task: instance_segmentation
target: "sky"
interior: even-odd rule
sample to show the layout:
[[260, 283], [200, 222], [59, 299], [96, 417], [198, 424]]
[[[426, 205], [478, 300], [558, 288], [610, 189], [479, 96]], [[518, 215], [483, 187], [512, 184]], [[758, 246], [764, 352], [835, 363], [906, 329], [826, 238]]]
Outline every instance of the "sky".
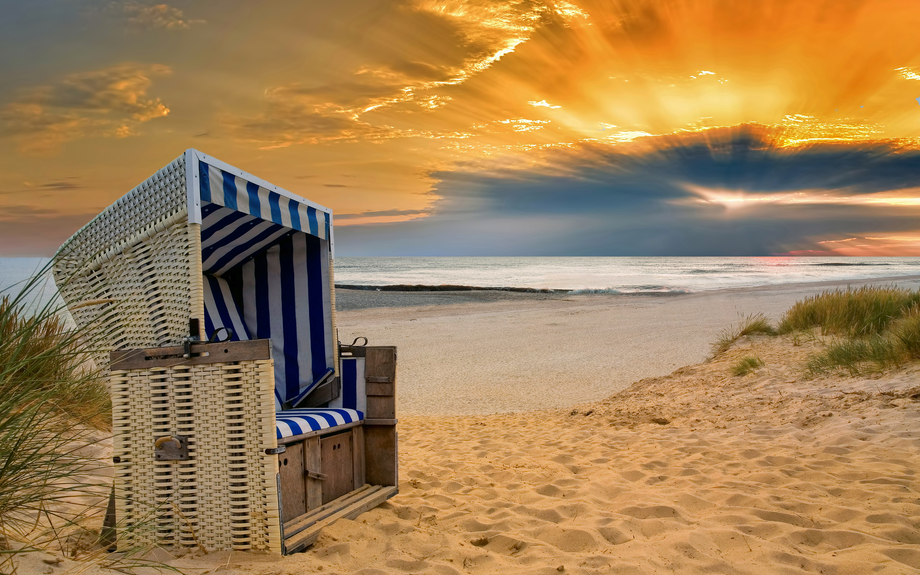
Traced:
[[337, 255], [554, 256], [740, 256], [777, 255], [920, 256], [920, 4], [914, 0], [437, 0], [304, 2], [300, 0], [171, 0], [167, 3], [115, 0], [0, 0], [0, 256], [47, 256], [93, 216], [188, 148], [195, 148], [334, 210]]

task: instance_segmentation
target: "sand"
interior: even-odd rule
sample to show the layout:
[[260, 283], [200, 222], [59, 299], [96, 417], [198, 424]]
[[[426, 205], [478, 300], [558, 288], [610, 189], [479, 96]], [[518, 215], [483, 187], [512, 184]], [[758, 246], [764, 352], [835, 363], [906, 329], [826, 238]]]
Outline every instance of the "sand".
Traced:
[[[713, 336], [739, 313], [762, 311], [774, 316], [816, 285], [779, 290], [745, 291], [659, 300], [537, 299], [343, 311], [342, 325], [363, 325], [373, 342], [400, 344], [400, 400], [400, 495], [355, 520], [335, 523], [308, 552], [290, 556], [225, 552], [169, 559], [169, 564], [190, 574], [291, 575], [303, 573], [387, 575], [410, 573], [505, 575], [511, 573], [577, 573], [900, 574], [920, 571], [920, 364], [868, 376], [833, 375], [810, 379], [802, 372], [807, 355], [823, 347], [822, 338], [745, 337], [713, 361], [703, 362]], [[478, 403], [499, 402], [505, 411], [522, 397], [529, 411], [464, 415], [466, 403], [455, 401], [455, 384], [472, 380]], [[729, 368], [744, 355], [757, 355], [766, 365], [745, 376], [732, 376]], [[50, 574], [85, 567], [67, 560], [49, 566], [36, 554], [29, 565]], [[502, 370], [483, 384], [471, 376], [502, 368], [513, 357], [520, 379], [506, 380]], [[645, 377], [612, 394], [621, 364]], [[572, 377], [547, 381], [543, 374], [555, 360], [574, 368]], [[499, 336], [516, 331], [524, 343], [557, 342], [539, 353]], [[428, 330], [436, 336], [459, 335], [443, 343], [429, 342], [423, 354], [410, 346], [425, 343]], [[695, 357], [676, 370], [657, 365], [656, 352], [680, 365], [683, 357]], [[525, 357], [509, 352], [499, 360], [486, 352], [509, 348]], [[627, 339], [635, 336], [654, 349], [644, 351]], [[443, 373], [447, 381], [421, 379], [427, 373]], [[587, 357], [601, 371], [593, 373], [581, 364]], [[546, 400], [562, 406], [536, 410]], [[433, 405], [439, 415], [418, 415]], [[564, 325], [550, 338], [551, 323]]]

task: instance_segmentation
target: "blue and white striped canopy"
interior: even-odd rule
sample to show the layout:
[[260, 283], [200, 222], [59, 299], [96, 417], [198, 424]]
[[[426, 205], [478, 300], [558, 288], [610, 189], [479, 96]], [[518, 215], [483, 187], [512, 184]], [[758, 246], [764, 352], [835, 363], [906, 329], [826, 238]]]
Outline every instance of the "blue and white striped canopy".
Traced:
[[330, 215], [313, 207], [255, 184], [204, 162], [199, 162], [200, 190], [200, 198], [202, 202], [209, 202], [280, 225], [290, 230], [297, 230], [324, 239], [330, 239]]
[[200, 162], [201, 236], [206, 338], [222, 327], [233, 329], [232, 339], [271, 339], [275, 372], [276, 408], [297, 403], [334, 369], [334, 348], [336, 344], [332, 322], [330, 267], [330, 218], [326, 212], [257, 185], [216, 167]]

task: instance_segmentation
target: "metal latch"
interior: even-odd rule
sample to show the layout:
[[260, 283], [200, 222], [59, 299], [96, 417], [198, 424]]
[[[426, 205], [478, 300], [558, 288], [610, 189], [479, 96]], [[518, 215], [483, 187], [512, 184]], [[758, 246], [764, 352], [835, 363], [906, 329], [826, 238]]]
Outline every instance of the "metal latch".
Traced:
[[155, 459], [158, 461], [169, 461], [173, 460], [184, 461], [189, 459], [188, 446], [188, 436], [173, 435], [169, 435], [158, 438], [155, 442], [154, 448]]

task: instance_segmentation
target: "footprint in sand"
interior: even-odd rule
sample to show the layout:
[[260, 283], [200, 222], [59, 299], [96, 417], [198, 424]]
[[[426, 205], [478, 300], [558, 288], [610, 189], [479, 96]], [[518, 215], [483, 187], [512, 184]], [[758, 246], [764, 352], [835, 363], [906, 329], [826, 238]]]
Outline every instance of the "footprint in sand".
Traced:
[[514, 511], [520, 515], [531, 517], [550, 523], [557, 524], [563, 521], [564, 517], [555, 508], [538, 508], [521, 506], [514, 509]]
[[624, 508], [619, 511], [620, 514], [627, 515], [638, 519], [661, 518], [671, 518], [682, 519], [681, 515], [674, 507], [659, 505], [661, 506], [649, 506], [647, 507], [635, 506]]
[[774, 511], [770, 511], [755, 509], [751, 513], [765, 521], [777, 522], [805, 528], [821, 528], [822, 526], [816, 522], [806, 518], [796, 515]]
[[614, 545], [619, 545], [631, 541], [633, 537], [614, 527], [600, 527], [596, 530], [605, 540]]
[[548, 497], [559, 497], [564, 491], [555, 485], [551, 484], [546, 485], [542, 486], [535, 489], [535, 492], [543, 496]]
[[805, 529], [790, 533], [786, 538], [794, 545], [798, 545], [810, 547], [822, 551], [834, 551], [849, 548], [866, 542], [868, 538], [863, 534], [851, 531], [835, 530]]
[[553, 525], [549, 525], [530, 532], [534, 538], [568, 553], [583, 553], [593, 551], [603, 546], [596, 536], [588, 531], [579, 529], [568, 529]]

